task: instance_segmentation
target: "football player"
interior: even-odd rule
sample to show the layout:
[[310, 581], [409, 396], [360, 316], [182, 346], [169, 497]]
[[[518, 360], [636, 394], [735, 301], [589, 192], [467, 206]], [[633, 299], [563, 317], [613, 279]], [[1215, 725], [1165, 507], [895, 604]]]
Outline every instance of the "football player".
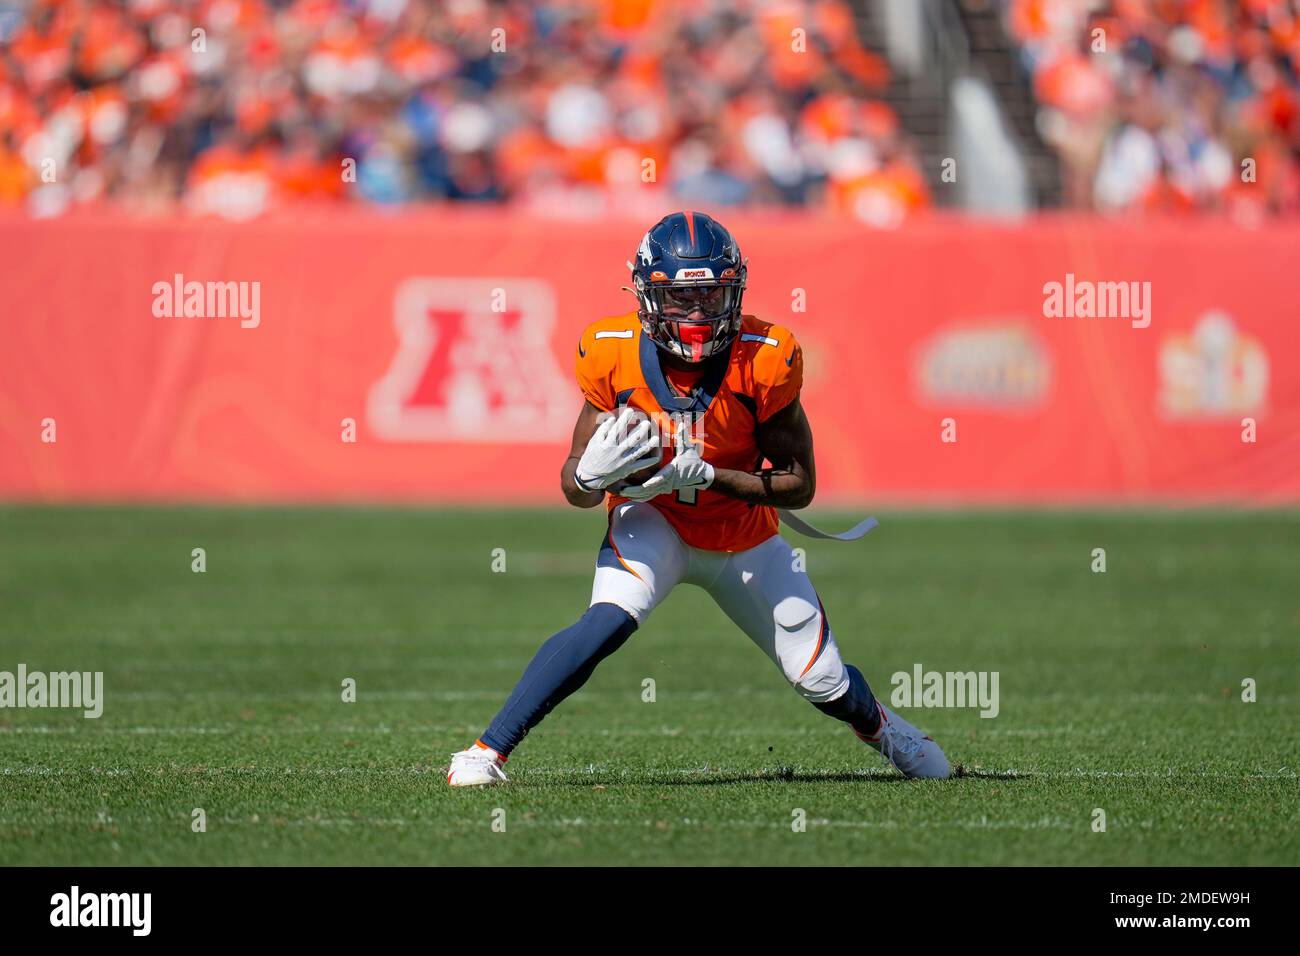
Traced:
[[609, 526], [597, 558], [590, 606], [577, 622], [546, 640], [501, 709], [476, 742], [452, 757], [447, 781], [454, 787], [506, 783], [505, 761], [529, 731], [586, 682], [600, 661], [620, 648], [678, 583], [693, 583], [707, 591], [731, 620], [775, 663], [794, 690], [822, 712], [848, 724], [860, 740], [878, 751], [908, 778], [947, 778], [950, 766], [937, 743], [877, 701], [860, 671], [843, 661], [818, 594], [778, 529], [778, 509], [802, 509], [815, 493], [814, 440], [800, 398], [803, 369], [801, 349], [789, 330], [741, 313], [747, 270], [736, 241], [722, 225], [707, 215], [687, 211], [667, 215], [644, 235], [631, 271], [638, 311], [597, 321], [584, 330], [577, 348], [576, 374], [585, 398], [560, 479], [567, 502], [584, 509], [607, 503]]

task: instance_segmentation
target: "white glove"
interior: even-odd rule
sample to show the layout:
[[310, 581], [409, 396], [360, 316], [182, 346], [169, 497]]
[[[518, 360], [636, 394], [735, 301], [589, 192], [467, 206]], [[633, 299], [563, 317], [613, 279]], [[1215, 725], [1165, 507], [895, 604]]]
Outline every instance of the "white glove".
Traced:
[[661, 447], [658, 429], [647, 419], [629, 431], [628, 426], [636, 411], [629, 406], [617, 418], [610, 416], [599, 425], [588, 444], [575, 470], [574, 478], [579, 488], [588, 491], [604, 490], [629, 475], [657, 464], [661, 459]]
[[704, 490], [712, 484], [715, 474], [714, 467], [701, 459], [698, 445], [686, 439], [686, 428], [679, 427], [675, 437], [676, 455], [670, 462], [639, 486], [627, 486], [618, 493], [630, 499], [644, 501], [659, 495], [685, 489]]

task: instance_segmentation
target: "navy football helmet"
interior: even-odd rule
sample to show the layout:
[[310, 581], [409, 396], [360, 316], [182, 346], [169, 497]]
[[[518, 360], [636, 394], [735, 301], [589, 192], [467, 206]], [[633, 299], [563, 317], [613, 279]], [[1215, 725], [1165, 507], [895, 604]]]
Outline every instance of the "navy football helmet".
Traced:
[[651, 227], [640, 242], [635, 263], [630, 263], [643, 329], [658, 347], [689, 362], [699, 362], [727, 351], [741, 326], [741, 304], [746, 282], [747, 269], [736, 242], [728, 230], [709, 215], [688, 211], [670, 214]]

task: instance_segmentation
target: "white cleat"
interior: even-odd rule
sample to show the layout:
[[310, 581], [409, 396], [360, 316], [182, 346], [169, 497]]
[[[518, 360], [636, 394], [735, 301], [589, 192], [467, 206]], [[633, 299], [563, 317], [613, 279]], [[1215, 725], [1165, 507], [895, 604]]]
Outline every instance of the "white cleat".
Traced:
[[908, 778], [947, 779], [950, 775], [949, 764], [942, 750], [934, 740], [896, 714], [878, 703], [881, 715], [881, 724], [875, 736], [871, 738], [858, 733], [859, 738], [877, 751]]
[[510, 782], [503, 769], [503, 761], [495, 751], [476, 743], [463, 751], [453, 754], [448, 774], [448, 784], [453, 787], [486, 786]]

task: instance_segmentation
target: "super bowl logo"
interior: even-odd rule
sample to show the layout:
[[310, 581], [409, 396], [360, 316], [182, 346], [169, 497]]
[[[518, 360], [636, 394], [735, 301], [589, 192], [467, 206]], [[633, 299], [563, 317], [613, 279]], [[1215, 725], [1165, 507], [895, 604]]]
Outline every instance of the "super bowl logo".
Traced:
[[1259, 341], [1240, 332], [1227, 312], [1213, 311], [1202, 316], [1192, 331], [1168, 335], [1162, 342], [1159, 355], [1159, 402], [1162, 413], [1171, 418], [1230, 417], [1262, 410], [1266, 401], [1269, 376], [1268, 357]]
[[394, 316], [398, 338], [397, 351], [386, 374], [370, 389], [367, 420], [374, 435], [387, 440], [437, 442], [555, 442], [570, 434], [575, 399], [560, 370], [550, 344], [556, 312], [550, 286], [536, 280], [415, 278], [404, 281], [396, 291]]

